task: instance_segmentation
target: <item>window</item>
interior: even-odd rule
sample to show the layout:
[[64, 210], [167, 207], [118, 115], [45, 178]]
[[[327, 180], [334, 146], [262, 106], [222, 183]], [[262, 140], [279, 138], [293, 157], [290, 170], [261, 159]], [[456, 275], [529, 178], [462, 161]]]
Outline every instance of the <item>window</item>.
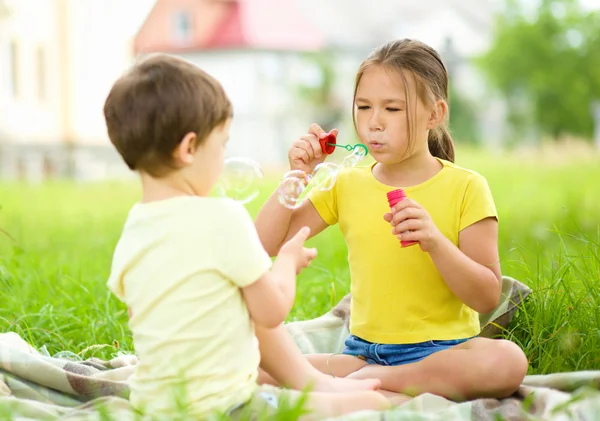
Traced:
[[36, 51], [36, 60], [37, 82], [37, 94], [40, 101], [46, 100], [46, 81], [45, 64], [45, 52], [43, 47], [39, 46]]
[[190, 41], [192, 37], [193, 26], [192, 17], [187, 11], [178, 11], [173, 14], [173, 37], [176, 43], [186, 43]]
[[19, 73], [19, 54], [17, 42], [14, 40], [10, 42], [9, 50], [10, 76], [10, 81], [11, 91], [14, 98], [16, 98], [20, 95], [19, 84], [20, 86]]

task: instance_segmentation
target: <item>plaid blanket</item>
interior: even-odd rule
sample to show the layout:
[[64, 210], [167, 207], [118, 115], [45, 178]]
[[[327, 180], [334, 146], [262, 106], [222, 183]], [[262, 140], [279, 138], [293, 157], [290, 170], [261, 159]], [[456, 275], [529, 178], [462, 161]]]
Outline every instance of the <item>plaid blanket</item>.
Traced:
[[[142, 420], [140, 416], [132, 411], [128, 403], [128, 381], [138, 360], [134, 355], [124, 355], [109, 361], [94, 359], [76, 361], [65, 358], [52, 358], [35, 349], [15, 333], [2, 333], [0, 337], [0, 419], [29, 420], [108, 420]], [[337, 420], [391, 420], [468, 420], [481, 421], [542, 419], [547, 420], [597, 420], [600, 413], [600, 371], [589, 371], [526, 377], [521, 387], [513, 397], [501, 400], [483, 399], [458, 404], [440, 397], [429, 394], [421, 395], [394, 409], [384, 412], [362, 412], [338, 418]], [[348, 305], [349, 299], [347, 296], [340, 304], [326, 314], [314, 320], [289, 323], [287, 328], [304, 352], [339, 352], [347, 333]], [[500, 328], [511, 316], [529, 289], [506, 277], [504, 292], [505, 299], [496, 311], [481, 317], [483, 337], [493, 331], [486, 327]]]

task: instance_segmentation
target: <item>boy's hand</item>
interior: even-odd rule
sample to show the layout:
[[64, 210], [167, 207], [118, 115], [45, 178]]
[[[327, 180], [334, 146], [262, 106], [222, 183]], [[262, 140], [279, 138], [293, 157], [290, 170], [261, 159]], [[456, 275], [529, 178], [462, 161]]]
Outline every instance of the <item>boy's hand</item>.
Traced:
[[278, 257], [281, 257], [287, 259], [291, 259], [295, 266], [296, 270], [296, 274], [299, 274], [301, 270], [309, 266], [311, 261], [317, 256], [317, 250], [314, 248], [305, 248], [304, 243], [308, 238], [310, 234], [310, 227], [303, 227], [289, 240], [281, 247]]
[[391, 209], [391, 213], [386, 213], [383, 218], [392, 225], [392, 234], [402, 241], [418, 241], [422, 250], [428, 252], [434, 249], [443, 235], [432, 220], [427, 211], [412, 199], [407, 198], [399, 202]]
[[[290, 166], [290, 170], [299, 170], [303, 171], [307, 174], [311, 174], [317, 165], [325, 161], [327, 154], [322, 151], [319, 140], [328, 134], [316, 123], [310, 126], [308, 133], [302, 136], [293, 142], [288, 154]], [[333, 129], [331, 133], [337, 136], [339, 130]]]

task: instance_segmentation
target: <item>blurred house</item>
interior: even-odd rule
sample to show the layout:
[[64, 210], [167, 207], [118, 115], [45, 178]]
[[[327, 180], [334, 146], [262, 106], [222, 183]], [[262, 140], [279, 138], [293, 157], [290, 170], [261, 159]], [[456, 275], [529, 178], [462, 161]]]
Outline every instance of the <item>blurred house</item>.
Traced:
[[[500, 116], [499, 123], [503, 121], [501, 105], [486, 97], [485, 84], [469, 61], [469, 57], [484, 51], [488, 44], [495, 11], [491, 0], [424, 0], [420, 2], [400, 2], [396, 0], [378, 0], [374, 8], [374, 1], [318, 0], [158, 0], [135, 39], [135, 51], [138, 56], [159, 51], [174, 54], [193, 62], [220, 80], [234, 103], [235, 113], [229, 154], [252, 157], [264, 166], [279, 166], [285, 163], [286, 152], [291, 141], [305, 131], [311, 122], [335, 124], [345, 129], [340, 136], [348, 135], [349, 143], [353, 135], [350, 117], [351, 96], [355, 72], [362, 59], [376, 46], [391, 39], [405, 37], [421, 39], [440, 51], [451, 71], [454, 84], [464, 95], [479, 104], [477, 123], [487, 134], [493, 124], [489, 117]], [[298, 86], [323, 84], [323, 69], [306, 53], [322, 51], [333, 74], [331, 98], [324, 104], [306, 102], [299, 99]], [[344, 117], [336, 121], [333, 117], [341, 113]], [[500, 128], [494, 128], [493, 133], [501, 133]]]
[[109, 144], [102, 114], [102, 106], [111, 84], [136, 59], [153, 52], [164, 52], [177, 55], [197, 64], [221, 81], [234, 104], [235, 118], [227, 154], [254, 158], [265, 168], [285, 165], [288, 145], [313, 122], [341, 128], [340, 142], [349, 143], [354, 140], [350, 116], [352, 90], [356, 68], [373, 47], [391, 39], [406, 37], [421, 39], [440, 51], [450, 70], [457, 89], [477, 103], [477, 121], [486, 140], [497, 141], [502, 138], [504, 103], [487, 96], [485, 85], [468, 59], [487, 49], [494, 16], [494, 0], [423, 0], [416, 2], [385, 0], [138, 0], [130, 1], [108, 0], [0, 0], [0, 168], [0, 176], [35, 180], [54, 175], [70, 175], [82, 180], [121, 176], [129, 173]]
[[[112, 83], [132, 61], [131, 39], [134, 32], [130, 28], [136, 22], [135, 15], [119, 0], [90, 1], [84, 0], [0, 0], [0, 147], [0, 173], [3, 177], [39, 180], [46, 177], [68, 175], [80, 178], [103, 178], [112, 173], [124, 170], [108, 146], [102, 112], [102, 105]], [[144, 16], [137, 17], [138, 25]], [[135, 0], [140, 4], [145, 0]]]
[[325, 41], [321, 32], [300, 13], [295, 1], [267, 0], [232, 1], [228, 0], [158, 0], [135, 38], [135, 53], [142, 56], [148, 53], [161, 52], [177, 55], [197, 65], [218, 79], [224, 87], [234, 106], [234, 117], [227, 154], [253, 158], [264, 167], [279, 167], [285, 161], [290, 141], [305, 131], [307, 123], [302, 106], [297, 102], [296, 86], [311, 76], [311, 64], [305, 59], [306, 53], [317, 51], [325, 47]]

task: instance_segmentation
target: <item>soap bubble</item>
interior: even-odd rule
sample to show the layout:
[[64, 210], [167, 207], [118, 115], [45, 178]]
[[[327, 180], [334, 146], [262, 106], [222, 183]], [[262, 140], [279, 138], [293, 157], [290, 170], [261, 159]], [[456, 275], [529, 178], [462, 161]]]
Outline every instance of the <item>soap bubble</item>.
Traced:
[[300, 170], [295, 170], [289, 172], [284, 175], [283, 179], [278, 188], [278, 199], [281, 204], [287, 208], [294, 209], [300, 206], [302, 202], [300, 198], [306, 187], [312, 180], [311, 176]]
[[353, 149], [352, 154], [353, 155], [357, 156], [358, 158], [362, 159], [368, 154], [368, 150], [366, 146], [362, 144], [356, 144]]
[[339, 168], [336, 164], [330, 163], [321, 163], [315, 167], [312, 176], [300, 170], [290, 171], [283, 176], [283, 180], [278, 187], [278, 200], [284, 206], [290, 209], [295, 209], [299, 207], [312, 189], [315, 188], [319, 190], [328, 190], [334, 187]]
[[368, 152], [367, 147], [361, 144], [358, 144], [354, 146], [351, 154], [345, 157], [340, 164], [340, 170], [343, 169], [355, 167], [359, 162], [365, 158]]
[[335, 184], [339, 168], [336, 164], [330, 163], [321, 163], [316, 166], [312, 176], [315, 189], [326, 191], [331, 189]]
[[343, 169], [355, 167], [362, 159], [362, 157], [357, 154], [351, 154], [347, 156], [346, 156], [340, 164], [340, 170]]
[[233, 157], [225, 160], [222, 174], [217, 185], [217, 191], [220, 196], [224, 197], [228, 197], [242, 204], [247, 203], [254, 199], [258, 196], [263, 180], [263, 174], [258, 164], [251, 159], [239, 157]]
[[333, 163], [322, 163], [317, 165], [311, 175], [307, 175], [305, 172], [298, 170], [291, 171], [285, 174], [278, 188], [277, 196], [280, 203], [284, 206], [290, 209], [297, 209], [307, 197], [313, 188], [323, 191], [329, 190], [333, 188], [336, 182], [338, 173], [341, 169], [355, 167], [367, 154], [367, 150], [365, 146], [361, 144], [354, 147], [351, 154], [345, 157], [341, 164], [337, 165]]

